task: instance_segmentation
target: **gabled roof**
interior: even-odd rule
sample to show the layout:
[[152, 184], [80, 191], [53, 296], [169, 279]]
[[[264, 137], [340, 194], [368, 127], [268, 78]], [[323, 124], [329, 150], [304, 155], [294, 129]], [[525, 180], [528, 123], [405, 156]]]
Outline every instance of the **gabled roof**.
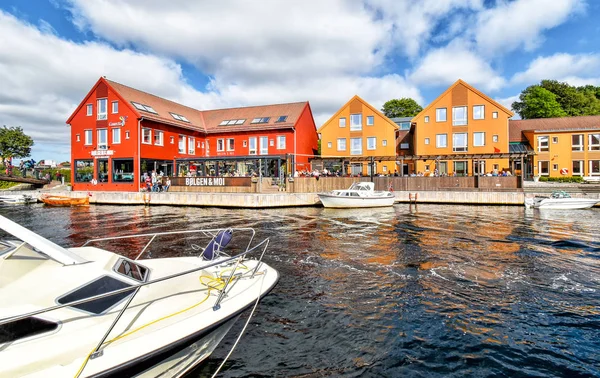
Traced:
[[357, 95], [355, 95], [346, 103], [329, 119], [316, 131], [320, 133], [323, 128], [330, 123], [339, 116], [340, 113], [352, 103], [352, 101], [357, 100], [361, 102], [362, 104], [366, 106], [376, 114], [380, 115], [388, 124], [392, 126], [395, 130], [398, 129], [398, 125], [391, 120], [378, 110]]
[[583, 116], [571, 117], [549, 118], [532, 119], [522, 120], [509, 120], [509, 142], [518, 142], [527, 140], [523, 134], [524, 131], [541, 132], [548, 132], [552, 131], [556, 132], [573, 131], [600, 130], [600, 116]]
[[[220, 133], [248, 131], [254, 131], [293, 128], [298, 121], [306, 107], [309, 106], [307, 102], [290, 103], [269, 105], [242, 107], [202, 111], [205, 126], [207, 133]], [[219, 125], [225, 120], [244, 120], [243, 124], [223, 125]], [[252, 123], [253, 120], [260, 118], [264, 121], [268, 117], [268, 122]], [[277, 122], [280, 117], [285, 117], [285, 121]]]
[[468, 89], [472, 91], [485, 99], [489, 102], [493, 104], [505, 113], [510, 117], [514, 116], [514, 113], [509, 110], [482, 92], [465, 82], [461, 79], [459, 79], [449, 87], [440, 95], [419, 113], [412, 119], [414, 120], [418, 118], [427, 111], [434, 106], [438, 100], [448, 94], [455, 87], [459, 85], [464, 85]]

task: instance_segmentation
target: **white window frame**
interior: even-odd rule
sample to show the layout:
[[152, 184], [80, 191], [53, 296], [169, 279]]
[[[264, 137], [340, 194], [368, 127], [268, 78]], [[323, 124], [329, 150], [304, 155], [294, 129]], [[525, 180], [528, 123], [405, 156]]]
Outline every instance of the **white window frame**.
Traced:
[[552, 170], [554, 171], [558, 171], [558, 164], [553, 164], [553, 166]]
[[351, 114], [350, 117], [350, 131], [361, 131], [362, 129], [362, 113], [357, 113], [355, 114]]
[[328, 148], [332, 148], [332, 142], [327, 142], [327, 146]]
[[193, 137], [188, 137], [188, 154], [193, 155], [195, 154], [195, 147], [196, 149], [195, 142], [195, 138]]
[[400, 143], [400, 149], [405, 150], [410, 149], [410, 144], [408, 143]]
[[553, 136], [552, 138], [552, 142], [553, 144], [557, 144], [558, 142], [558, 136]]
[[224, 138], [220, 138], [218, 139], [217, 140], [217, 144], [216, 151], [219, 152], [224, 152], [225, 150], [225, 140]]
[[84, 145], [93, 145], [93, 130], [89, 129], [85, 129], [87, 130], [84, 130]]
[[234, 151], [235, 149], [235, 138], [227, 138], [227, 142], [226, 147], [227, 151]]
[[248, 140], [249, 155], [257, 155], [258, 149], [258, 144], [257, 137], [249, 137]]
[[174, 136], [170, 136], [170, 144], [174, 144]]
[[[474, 105], [473, 108], [473, 119], [476, 120], [484, 120], [485, 118], [485, 105]], [[480, 110], [479, 116], [477, 110], [475, 109]]]
[[[549, 136], [537, 136], [537, 147], [538, 152], [548, 152], [549, 150]], [[545, 143], [545, 145], [541, 144], [544, 143]]]
[[[485, 132], [474, 132], [473, 135], [473, 146], [476, 147], [481, 147], [485, 146]], [[476, 137], [480, 135], [482, 138], [481, 144], [478, 143]]]
[[[447, 148], [448, 146], [448, 134], [444, 134], [446, 133], [442, 134], [436, 134], [436, 148]], [[442, 144], [441, 142], [443, 141], [444, 143]]]
[[[600, 151], [600, 134], [594, 134], [588, 134], [588, 151]], [[596, 143], [593, 143], [592, 137], [596, 139]]]
[[179, 135], [178, 138], [178, 152], [181, 154], [186, 154], [187, 140], [186, 136], [184, 135]]
[[424, 118], [424, 122], [427, 123], [429, 123], [430, 119], [429, 116], [425, 116]]
[[79, 142], [81, 141], [80, 134], [76, 134], [76, 141]]
[[243, 147], [246, 148], [247, 146], [247, 140], [243, 140]]
[[[101, 99], [97, 99], [97, 120], [105, 120], [107, 119], [108, 111], [108, 99], [106, 98], [99, 98]], [[101, 104], [104, 104], [104, 111], [102, 111], [102, 107]]]
[[346, 126], [346, 118], [344, 117], [340, 117], [338, 121], [338, 124], [340, 128], [345, 128]]
[[[152, 138], [152, 129], [148, 128], [142, 128], [142, 134], [141, 143], [149, 145], [152, 144], [153, 139]], [[145, 138], [147, 132], [148, 140], [146, 143]]]
[[337, 141], [337, 151], [346, 151], [347, 149], [347, 147], [346, 138], [338, 138]]
[[[452, 114], [453, 126], [464, 126], [468, 125], [468, 107], [466, 106], [458, 106], [452, 108]], [[457, 115], [457, 111], [460, 109], [464, 109], [464, 118], [458, 118]]]
[[[165, 145], [164, 144], [164, 132], [159, 130], [154, 130], [154, 136], [153, 141], [154, 145], [161, 146]], [[158, 138], [158, 143], [157, 141]]]
[[119, 105], [118, 101], [112, 101], [111, 104], [111, 114], [118, 114], [118, 109]]
[[[584, 160], [573, 160], [572, 163], [572, 176], [584, 176]], [[578, 163], [579, 167], [579, 172], [576, 172], [575, 167], [575, 163]]]
[[130, 133], [131, 132], [127, 131], [125, 133], [125, 139], [130, 139]]
[[370, 115], [372, 116], [367, 116], [366, 119], [366, 125], [369, 126], [373, 126], [374, 124], [374, 116]]
[[387, 146], [387, 140], [383, 139], [385, 140], [382, 140], [382, 146], [385, 147]]
[[93, 104], [86, 104], [86, 116], [92, 116], [93, 114]]
[[269, 153], [269, 140], [268, 136], [260, 136], [259, 139], [259, 155], [268, 155]]
[[[549, 175], [550, 167], [550, 161], [545, 160], [541, 160], [539, 161], [538, 162], [538, 175], [541, 176], [547, 176]], [[542, 169], [543, 162], [547, 164], [547, 171], [544, 173]]]
[[494, 119], [498, 119], [498, 112], [492, 112], [492, 118]]
[[493, 135], [493, 143], [497, 143], [499, 139], [499, 136], [497, 135]]
[[119, 128], [112, 128], [111, 130], [112, 144], [121, 144], [121, 129]]
[[284, 135], [281, 135], [277, 136], [277, 148], [278, 150], [282, 150], [286, 149], [286, 136]]
[[424, 140], [424, 144], [427, 145], [431, 144], [430, 143], [430, 138], [425, 138]]
[[[591, 176], [600, 176], [600, 160], [589, 160], [589, 168], [588, 175]], [[596, 162], [598, 170], [596, 171], [593, 170], [594, 161], [595, 162]]]
[[[436, 108], [436, 122], [446, 122], [447, 120], [447, 108], [443, 107], [445, 108]], [[443, 114], [443, 118], [442, 116]]]
[[375, 150], [377, 149], [376, 145], [378, 144], [376, 142], [377, 138], [375, 137], [367, 137], [367, 150]]
[[[453, 133], [453, 147], [452, 145], [453, 152], [468, 152], [468, 133]], [[457, 145], [457, 141], [456, 138], [461, 135], [465, 135], [465, 141], [464, 145]]]
[[[97, 149], [100, 150], [104, 150], [108, 149], [108, 129], [106, 128], [99, 128], [101, 129], [97, 129]], [[101, 134], [104, 134], [105, 143], [103, 145], [101, 142]]]
[[[363, 148], [362, 143], [362, 138], [350, 138], [350, 145], [351, 143], [350, 150], [350, 154], [353, 155], [362, 155]], [[360, 146], [360, 148], [354, 148], [357, 147]], [[360, 143], [355, 143], [358, 142]]]
[[[579, 152], [584, 151], [584, 135], [582, 134], [573, 134], [571, 138], [572, 140], [572, 151], [574, 151]], [[577, 143], [576, 145], [573, 141], [574, 137], [578, 137], [579, 141], [578, 145]]]

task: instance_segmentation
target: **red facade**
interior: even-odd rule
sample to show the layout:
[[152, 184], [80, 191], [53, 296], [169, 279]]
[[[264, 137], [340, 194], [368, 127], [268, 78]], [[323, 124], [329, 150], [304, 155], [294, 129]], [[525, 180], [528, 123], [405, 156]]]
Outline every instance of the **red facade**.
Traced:
[[71, 183], [74, 190], [127, 191], [139, 191], [143, 174], [155, 170], [169, 176], [180, 175], [201, 166], [206, 175], [224, 174], [249, 175], [250, 171], [242, 169], [236, 170], [234, 165], [222, 161], [236, 162], [241, 169], [256, 159], [284, 160], [289, 167], [285, 173], [280, 162], [276, 174], [289, 174], [290, 163], [299, 167], [308, 166], [308, 159], [316, 154], [318, 138], [309, 102], [204, 111], [199, 111], [105, 79], [101, 77], [66, 123], [71, 125], [71, 162], [73, 169]]

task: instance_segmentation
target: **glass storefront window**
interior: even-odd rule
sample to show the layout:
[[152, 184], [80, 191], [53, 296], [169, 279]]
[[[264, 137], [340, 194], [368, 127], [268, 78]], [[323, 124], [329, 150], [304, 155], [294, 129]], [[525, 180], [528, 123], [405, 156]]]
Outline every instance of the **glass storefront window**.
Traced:
[[128, 183], [134, 181], [134, 166], [133, 159], [112, 159], [113, 169], [113, 182], [118, 183], [126, 182]]
[[74, 182], [89, 182], [92, 180], [94, 171], [94, 160], [75, 160], [75, 177]]
[[109, 168], [108, 159], [98, 159], [97, 178], [98, 183], [105, 183], [109, 181]]

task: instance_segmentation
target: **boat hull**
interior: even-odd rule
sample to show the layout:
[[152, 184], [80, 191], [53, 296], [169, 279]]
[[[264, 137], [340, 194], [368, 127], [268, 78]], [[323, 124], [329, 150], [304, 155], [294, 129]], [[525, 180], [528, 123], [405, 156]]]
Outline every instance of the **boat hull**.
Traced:
[[37, 199], [31, 196], [27, 195], [6, 195], [4, 196], [0, 196], [0, 203], [11, 204], [27, 204], [36, 203]]
[[324, 207], [329, 208], [363, 208], [384, 207], [391, 206], [394, 204], [395, 196], [367, 197], [344, 197], [323, 193], [318, 194], [318, 195]]
[[528, 207], [532, 207], [540, 209], [555, 209], [559, 210], [580, 209], [585, 209], [593, 207], [596, 203], [600, 202], [596, 199], [568, 198], [547, 198], [543, 199], [534, 199], [533, 202], [529, 201]]
[[85, 197], [75, 198], [59, 196], [42, 196], [40, 199], [43, 203], [49, 206], [61, 207], [78, 206], [89, 206], [89, 197]]

